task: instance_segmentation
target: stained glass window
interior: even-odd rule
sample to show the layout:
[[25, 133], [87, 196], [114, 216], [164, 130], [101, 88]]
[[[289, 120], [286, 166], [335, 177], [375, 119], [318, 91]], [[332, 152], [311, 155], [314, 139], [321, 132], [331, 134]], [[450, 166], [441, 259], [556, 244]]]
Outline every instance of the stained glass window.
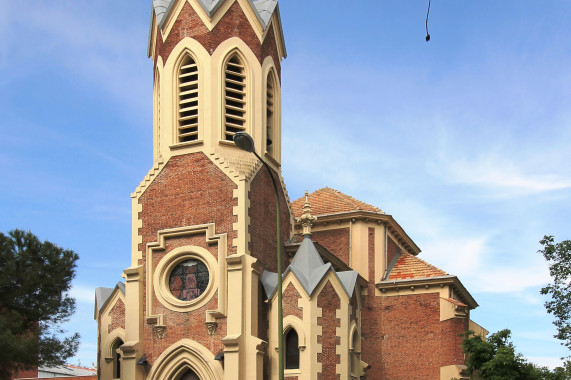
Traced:
[[178, 264], [171, 273], [169, 279], [169, 288], [173, 296], [178, 299], [184, 301], [191, 301], [199, 297], [203, 294], [207, 287], [209, 282], [209, 274], [207, 266], [202, 261], [194, 259], [189, 259]]

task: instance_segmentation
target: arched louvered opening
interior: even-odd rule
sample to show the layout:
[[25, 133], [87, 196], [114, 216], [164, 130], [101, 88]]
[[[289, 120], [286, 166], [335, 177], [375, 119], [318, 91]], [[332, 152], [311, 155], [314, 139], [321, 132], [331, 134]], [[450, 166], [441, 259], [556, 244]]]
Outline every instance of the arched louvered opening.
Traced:
[[235, 132], [246, 131], [246, 75], [244, 66], [237, 54], [234, 54], [227, 63], [225, 69], [225, 121], [224, 140], [232, 141]]
[[299, 369], [299, 360], [300, 356], [299, 343], [299, 338], [297, 333], [294, 328], [290, 328], [287, 332], [285, 338], [285, 369]]
[[273, 70], [269, 72], [267, 79], [266, 109], [266, 152], [272, 155], [274, 151], [275, 131], [276, 126], [275, 123], [275, 92], [276, 88], [275, 77]]
[[113, 357], [113, 378], [116, 379], [120, 379], [121, 377], [121, 355], [119, 349], [119, 347], [123, 345], [123, 341], [119, 338], [114, 341], [114, 342], [112, 346], [112, 350], [111, 350]]
[[198, 124], [199, 120], [198, 103], [198, 93], [199, 89], [198, 80], [198, 68], [196, 63], [190, 56], [186, 56], [182, 61], [179, 71], [178, 80], [178, 102], [178, 142], [186, 142], [198, 140]]

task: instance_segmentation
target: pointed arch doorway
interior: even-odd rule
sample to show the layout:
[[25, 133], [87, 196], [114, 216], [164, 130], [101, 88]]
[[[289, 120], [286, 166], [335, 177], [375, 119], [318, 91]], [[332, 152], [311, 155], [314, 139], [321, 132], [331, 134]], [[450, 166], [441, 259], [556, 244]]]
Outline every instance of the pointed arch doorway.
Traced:
[[177, 380], [201, 380], [195, 372], [190, 369], [189, 369], [183, 373]]

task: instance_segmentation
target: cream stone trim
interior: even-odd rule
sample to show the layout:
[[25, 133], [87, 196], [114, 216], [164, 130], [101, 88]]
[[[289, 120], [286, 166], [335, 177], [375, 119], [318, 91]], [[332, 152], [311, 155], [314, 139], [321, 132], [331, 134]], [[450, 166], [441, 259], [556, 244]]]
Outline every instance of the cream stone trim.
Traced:
[[259, 286], [259, 277], [263, 268], [258, 260], [246, 254], [236, 254], [226, 257], [228, 272], [228, 290], [227, 336], [222, 339], [225, 356], [224, 361], [225, 379], [244, 379], [263, 380], [263, 361], [268, 343], [258, 338], [259, 333], [258, 312]]
[[[253, 126], [255, 122], [255, 111], [257, 104], [256, 99], [261, 90], [254, 88], [254, 83], [260, 83], [254, 80], [254, 73], [253, 66], [257, 66], [257, 58], [250, 56], [248, 59], [247, 53], [253, 54], [249, 48], [245, 49], [245, 55], [240, 47], [234, 45], [224, 54], [224, 58], [221, 62], [222, 64], [219, 70], [221, 85], [218, 91], [220, 95], [220, 102], [221, 106], [219, 114], [221, 129], [220, 127], [218, 138], [219, 144], [226, 144], [232, 146], [236, 145], [233, 142], [226, 140], [226, 124], [225, 120], [226, 108], [225, 94], [226, 82], [226, 67], [231, 59], [236, 56], [244, 68], [244, 73], [245, 77], [244, 84], [245, 91], [244, 110], [245, 114], [244, 131], [253, 136]], [[237, 39], [235, 36], [231, 39]], [[221, 48], [221, 44], [217, 50]]]
[[[179, 41], [172, 51], [163, 68], [164, 73], [161, 77], [160, 93], [162, 94], [161, 103], [161, 116], [162, 134], [159, 136], [160, 140], [161, 154], [166, 157], [183, 154], [195, 151], [206, 141], [211, 138], [210, 129], [204, 126], [210, 126], [212, 121], [211, 116], [212, 108], [210, 104], [211, 92], [211, 56], [199, 42], [189, 37], [185, 37]], [[198, 138], [194, 141], [178, 143], [178, 97], [179, 71], [182, 60], [188, 55], [195, 61], [198, 71], [198, 102], [199, 106], [198, 115]]]
[[440, 321], [444, 321], [449, 319], [458, 318], [463, 318], [467, 317], [468, 313], [468, 307], [466, 306], [458, 305], [457, 303], [453, 302], [448, 298], [440, 298]]
[[114, 330], [107, 336], [106, 343], [104, 360], [108, 362], [113, 360], [114, 353], [113, 351], [113, 347], [118, 339], [119, 339], [123, 342], [125, 342], [125, 333], [124, 329], [119, 328]]
[[[297, 317], [293, 315], [288, 315], [283, 318], [283, 324], [284, 328], [283, 331], [284, 337], [289, 330], [290, 329], [294, 329], [298, 335], [298, 344], [300, 351], [304, 351], [307, 346], [306, 339], [306, 335], [304, 329], [302, 320]], [[279, 347], [275, 347], [276, 349]]]
[[[171, 32], [176, 21], [186, 2], [190, 4], [209, 31], [212, 31], [234, 3], [237, 1], [242, 9], [257, 36], [260, 43], [263, 43], [269, 30], [272, 29], [275, 36], [275, 40], [277, 44], [280, 57], [285, 56], [285, 51], [284, 44], [280, 28], [280, 22], [275, 11], [265, 29], [259, 19], [258, 16], [248, 0], [235, 0], [223, 2], [211, 17], [198, 2], [198, 0], [179, 0], [172, 8], [163, 24], [162, 31], [162, 38], [164, 43]], [[156, 30], [160, 29], [156, 23], [156, 17], [153, 17], [151, 26], [152, 36], [149, 46], [149, 54], [154, 60], [154, 50], [156, 38]], [[188, 33], [184, 29], [181, 33]]]
[[[340, 376], [341, 380], [348, 379], [348, 345], [349, 323], [349, 305], [350, 301], [343, 287], [340, 283], [338, 277], [330, 271], [321, 281], [314, 293], [313, 299], [316, 306], [320, 294], [328, 282], [330, 282], [340, 299], [340, 308], [336, 310], [336, 318], [340, 319], [340, 327], [336, 327], [336, 337], [340, 339], [340, 344], [336, 346], [336, 354], [340, 356], [340, 364], [336, 364], [336, 374]], [[318, 328], [315, 335], [316, 353], [322, 353], [323, 349], [322, 344], [317, 343], [317, 336], [323, 334], [321, 326], [317, 326], [317, 317], [322, 317], [322, 308], [316, 307], [316, 316], [315, 323]], [[322, 363], [316, 363], [317, 372], [323, 373]]]
[[215, 355], [202, 345], [190, 339], [182, 339], [169, 347], [159, 356], [152, 367], [148, 377], [149, 380], [154, 380], [175, 379], [182, 375], [187, 369], [191, 369], [202, 379], [222, 380], [224, 375], [223, 369], [220, 363], [214, 359]]
[[[407, 234], [392, 216], [384, 213], [365, 211], [352, 211], [350, 212], [344, 212], [321, 215], [317, 215], [318, 220], [314, 223], [313, 230], [317, 231], [318, 229], [329, 230], [328, 225], [343, 225], [343, 223], [349, 223], [350, 221], [354, 223], [359, 221], [370, 224], [375, 223], [379, 225], [385, 222], [389, 230], [396, 238], [396, 242], [400, 244], [405, 251], [415, 255], [419, 254], [421, 250]], [[298, 222], [296, 223], [296, 231], [302, 230]], [[335, 229], [340, 227], [331, 227]]]
[[148, 46], [148, 50], [147, 54], [149, 58], [154, 61], [155, 57], [156, 49], [156, 37], [159, 30], [160, 29], [157, 24], [156, 16], [153, 9], [151, 17], [150, 34], [150, 38]]
[[[292, 369], [285, 369], [283, 373], [287, 376], [291, 376], [302, 375], [303, 373], [301, 370], [301, 356], [302, 352], [306, 349], [306, 339], [305, 332], [303, 328], [303, 322], [297, 316], [289, 315], [283, 318], [283, 322], [284, 350], [285, 352], [285, 337], [289, 331], [291, 329], [295, 330], [298, 336], [298, 346], [300, 353], [300, 368]], [[275, 347], [276, 351], [278, 351], [278, 347]], [[284, 361], [285, 364], [285, 358]]]
[[[264, 89], [262, 96], [262, 105], [265, 109], [262, 113], [263, 118], [262, 127], [262, 139], [264, 156], [269, 159], [269, 161], [275, 165], [277, 170], [281, 165], [281, 83], [272, 57], [269, 56], [264, 59], [262, 66], [263, 89]], [[267, 104], [267, 93], [268, 77], [272, 71], [273, 73], [274, 81], [274, 103], [273, 128], [272, 139], [273, 153], [268, 153], [266, 141], [267, 141], [267, 114], [266, 110]]]
[[461, 302], [467, 304], [470, 309], [478, 308], [478, 304], [465, 288], [456, 276], [447, 276], [423, 278], [392, 281], [383, 281], [375, 284], [375, 286], [380, 292], [380, 296], [394, 296], [415, 294], [438, 293], [441, 298], [457, 298], [452, 296], [453, 292], [457, 295]]
[[[199, 308], [211, 299], [218, 289], [218, 309], [207, 311], [207, 321], [226, 316], [226, 305], [227, 295], [226, 278], [227, 234], [215, 234], [215, 223], [209, 224], [183, 227], [158, 231], [157, 236], [157, 241], [147, 244], [146, 263], [146, 277], [147, 281], [146, 292], [146, 307], [147, 323], [159, 325], [164, 325], [163, 314], [154, 314], [153, 301], [153, 291], [160, 303], [172, 311], [185, 312]], [[197, 257], [208, 266], [210, 273], [210, 281], [204, 297], [199, 297], [196, 302], [184, 303], [169, 295], [168, 284], [165, 278], [174, 266], [187, 258]], [[210, 252], [203, 248], [195, 246], [180, 247], [168, 253], [159, 263], [156, 269], [153, 268], [153, 262], [152, 258], [154, 251], [165, 250], [167, 238], [196, 235], [205, 234], [205, 239], [208, 244], [217, 244], [218, 250], [218, 263]]]
[[465, 376], [464, 376], [460, 373], [467, 368], [465, 365], [450, 365], [448, 366], [440, 367], [440, 380], [464, 379], [469, 379], [469, 377]]
[[261, 66], [257, 58], [248, 45], [238, 37], [231, 37], [220, 44], [211, 56], [212, 68], [212, 73], [216, 73], [212, 78], [211, 86], [214, 90], [212, 93], [212, 109], [217, 110], [215, 113], [215, 122], [212, 126], [218, 126], [218, 129], [212, 128], [213, 134], [216, 130], [217, 135], [212, 137], [212, 143], [218, 142], [218, 145], [225, 145], [234, 147], [234, 143], [225, 140], [224, 130], [225, 128], [224, 118], [225, 110], [224, 91], [225, 83], [225, 68], [227, 63], [235, 53], [237, 54], [244, 66], [246, 77], [245, 85], [246, 87], [246, 114], [245, 131], [251, 135], [254, 140], [256, 147], [256, 151], [261, 152], [261, 144], [260, 137], [262, 116], [258, 111], [262, 104], [262, 91], [266, 89], [261, 88], [262, 79]]
[[281, 22], [278, 16], [278, 12], [274, 12], [270, 20], [263, 38], [264, 40], [271, 27], [275, 39], [278, 51], [278, 56], [280, 60], [287, 55], [285, 50], [285, 46], [281, 29]]
[[161, 98], [161, 94], [160, 87], [161, 81], [160, 81], [162, 69], [162, 58], [159, 58], [160, 62], [157, 62], [153, 80], [153, 162], [157, 162], [160, 154], [160, 116], [161, 106], [160, 102]]
[[475, 335], [480, 336], [485, 339], [486, 337], [489, 333], [489, 331], [485, 329], [481, 326], [475, 322], [471, 320], [469, 320], [469, 326], [468, 330], [473, 331]]
[[117, 339], [121, 339], [122, 343], [126, 342], [125, 331], [123, 328], [116, 328], [110, 332], [108, 332], [113, 321], [112, 320], [111, 311], [120, 299], [127, 309], [125, 296], [119, 289], [115, 288], [112, 294], [103, 307], [100, 312], [100, 322], [98, 326], [100, 342], [99, 343], [99, 350], [101, 354], [98, 365], [101, 370], [102, 378], [111, 379], [113, 372], [113, 360], [114, 356], [112, 350], [113, 346]]
[[[315, 299], [311, 300], [298, 280], [292, 272], [289, 272], [283, 280], [283, 286], [284, 292], [291, 283], [301, 297], [298, 300], [298, 307], [302, 308], [303, 316], [302, 320], [295, 316], [289, 315], [284, 318], [284, 331], [293, 326], [298, 334], [300, 350], [300, 365], [299, 369], [293, 370], [286, 370], [286, 373], [295, 376], [302, 374], [308, 374], [309, 378], [314, 378], [312, 374], [316, 374], [316, 347], [317, 337], [316, 332], [318, 331], [317, 320], [315, 317], [317, 309]], [[268, 316], [269, 320], [269, 347], [271, 348], [268, 353], [270, 361], [271, 375], [272, 380], [278, 379], [278, 341], [277, 318], [277, 292], [274, 292], [270, 301]]]
[[[202, 46], [196, 40], [186, 37], [177, 44], [176, 55], [173, 56], [174, 49], [169, 58], [168, 62], [170, 70], [171, 57], [176, 57], [176, 59], [172, 64], [172, 68], [170, 81], [171, 99], [171, 129], [170, 148], [173, 149], [195, 144], [199, 144], [203, 141], [204, 109], [203, 104], [207, 97], [203, 94], [206, 86], [206, 79], [203, 74], [206, 63], [201, 62], [199, 55], [194, 52], [195, 50], [200, 51]], [[189, 142], [178, 142], [179, 133], [178, 129], [179, 125], [179, 82], [180, 69], [184, 60], [188, 55], [197, 66], [198, 84], [198, 135], [196, 140]]]
[[[166, 255], [158, 264], [154, 272], [153, 283], [155, 294], [160, 302], [166, 307], [172, 310], [182, 312], [187, 312], [201, 307], [211, 299], [217, 289], [216, 284], [216, 261], [209, 251], [203, 248], [196, 246], [184, 246], [173, 250]], [[173, 269], [179, 264], [189, 259], [193, 259], [201, 261], [207, 266], [209, 273], [209, 283], [204, 293], [197, 298], [191, 301], [182, 301], [174, 297], [171, 293], [169, 287], [169, 276]]]

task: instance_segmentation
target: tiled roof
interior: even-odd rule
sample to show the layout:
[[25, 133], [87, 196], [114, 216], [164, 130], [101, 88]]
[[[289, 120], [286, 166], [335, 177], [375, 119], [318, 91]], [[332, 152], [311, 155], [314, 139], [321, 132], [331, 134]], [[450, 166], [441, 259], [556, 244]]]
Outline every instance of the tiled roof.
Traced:
[[[358, 200], [339, 191], [326, 187], [315, 191], [309, 195], [309, 201], [311, 205], [312, 214], [316, 216], [346, 212], [359, 211], [367, 211], [385, 214], [381, 209]], [[290, 203], [295, 217], [300, 217], [302, 213], [302, 208], [305, 201], [305, 197], [302, 197]]]
[[408, 253], [403, 253], [398, 259], [386, 281], [424, 278], [444, 276], [448, 275], [447, 273]]

